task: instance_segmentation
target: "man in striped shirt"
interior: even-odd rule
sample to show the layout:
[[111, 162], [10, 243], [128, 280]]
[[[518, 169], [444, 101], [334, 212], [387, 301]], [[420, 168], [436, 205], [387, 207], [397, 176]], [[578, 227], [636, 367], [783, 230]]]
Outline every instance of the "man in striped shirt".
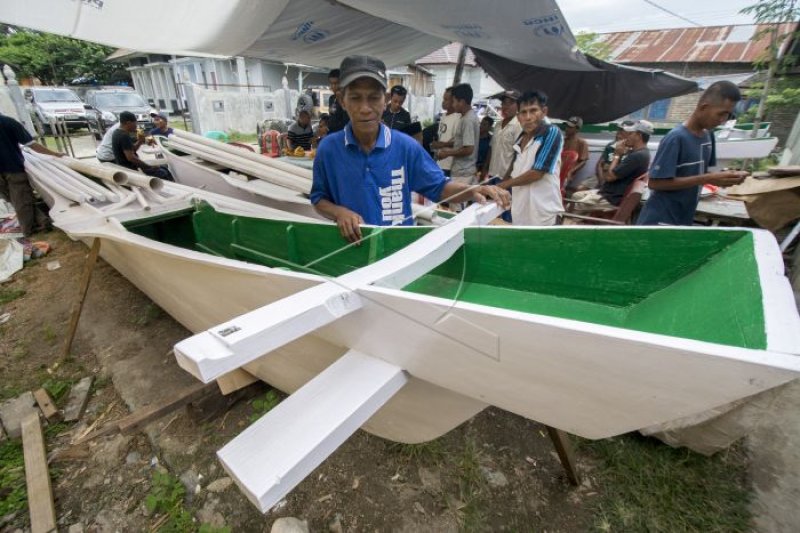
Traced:
[[558, 214], [563, 211], [559, 177], [563, 138], [558, 127], [547, 123], [547, 95], [538, 91], [531, 91], [523, 94], [518, 101], [519, 109], [518, 118], [523, 130], [514, 147], [514, 157], [512, 165], [504, 180], [497, 186], [509, 190], [513, 187], [512, 202], [512, 220], [515, 225], [534, 226], [550, 226], [556, 224]]
[[301, 110], [296, 121], [289, 126], [287, 135], [288, 147], [290, 151], [294, 151], [298, 146], [306, 150], [311, 150], [311, 145], [314, 134], [311, 124], [311, 120], [310, 113], [306, 110]]

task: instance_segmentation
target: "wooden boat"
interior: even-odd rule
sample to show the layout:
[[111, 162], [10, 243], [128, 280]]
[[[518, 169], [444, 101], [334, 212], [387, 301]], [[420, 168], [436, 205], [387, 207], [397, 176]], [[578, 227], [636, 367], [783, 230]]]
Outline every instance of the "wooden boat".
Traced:
[[293, 395], [221, 450], [220, 460], [255, 504], [266, 511], [359, 427], [394, 441], [419, 442], [437, 438], [490, 404], [587, 438], [603, 438], [701, 412], [788, 382], [800, 373], [800, 322], [775, 239], [767, 232], [745, 229], [607, 228], [576, 227], [530, 228], [480, 226], [496, 214], [495, 206], [472, 206], [442, 227], [366, 228], [362, 246], [345, 246], [333, 225], [173, 184], [165, 184], [165, 194], [175, 197], [146, 211], [135, 205], [107, 214], [103, 206], [69, 203], [46, 184], [36, 182], [48, 200], [55, 224], [77, 239], [102, 239], [101, 255], [174, 318], [198, 334], [175, 346], [179, 364], [204, 381], [238, 379], [247, 373]]

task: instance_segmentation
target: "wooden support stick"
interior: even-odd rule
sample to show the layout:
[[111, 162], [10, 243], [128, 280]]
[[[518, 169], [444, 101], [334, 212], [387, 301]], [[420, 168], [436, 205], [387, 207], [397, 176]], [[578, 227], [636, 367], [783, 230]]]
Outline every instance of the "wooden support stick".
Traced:
[[137, 431], [146, 425], [186, 405], [203, 397], [216, 388], [213, 384], [207, 385], [198, 383], [180, 392], [173, 398], [163, 403], [145, 407], [117, 422], [120, 432], [124, 435], [128, 435]]
[[77, 328], [82, 309], [88, 290], [88, 288], [100, 249], [101, 239], [95, 238], [85, 263], [79, 288], [79, 292], [78, 299], [73, 306], [71, 317], [66, 340], [62, 352], [62, 358], [68, 357], [70, 353], [71, 347]]
[[571, 484], [576, 486], [580, 484], [580, 477], [577, 471], [575, 458], [572, 446], [569, 440], [569, 435], [563, 431], [549, 426], [545, 426], [552, 441], [564, 469]]
[[45, 445], [38, 413], [32, 413], [25, 418], [22, 423], [22, 434], [27, 491], [32, 533], [47, 533], [56, 529], [56, 517], [51, 485], [47, 464]]

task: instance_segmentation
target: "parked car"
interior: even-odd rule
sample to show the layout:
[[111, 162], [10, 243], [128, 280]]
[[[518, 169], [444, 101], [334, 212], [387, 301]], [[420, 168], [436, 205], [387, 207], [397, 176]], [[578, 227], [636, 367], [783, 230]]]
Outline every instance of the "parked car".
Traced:
[[89, 128], [96, 137], [101, 136], [105, 131], [119, 120], [119, 114], [125, 110], [136, 114], [138, 125], [145, 130], [155, 127], [150, 113], [158, 112], [153, 108], [137, 93], [129, 89], [119, 88], [117, 89], [108, 89], [90, 90], [86, 92], [85, 101], [90, 108], [87, 114]]
[[32, 117], [43, 125], [46, 132], [50, 132], [50, 122], [57, 119], [63, 119], [70, 130], [87, 127], [87, 116], [84, 104], [73, 90], [65, 87], [31, 87], [25, 89], [24, 93], [29, 103]]

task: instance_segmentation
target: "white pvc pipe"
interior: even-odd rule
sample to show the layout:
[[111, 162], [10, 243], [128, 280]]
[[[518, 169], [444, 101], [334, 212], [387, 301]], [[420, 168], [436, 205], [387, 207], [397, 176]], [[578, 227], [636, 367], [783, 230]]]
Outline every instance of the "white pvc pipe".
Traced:
[[126, 170], [121, 172], [125, 175], [126, 179], [125, 184], [130, 186], [132, 185], [141, 188], [147, 188], [156, 191], [163, 189], [163, 182], [160, 178], [148, 176], [148, 175], [131, 170]]
[[85, 203], [86, 199], [84, 195], [77, 194], [73, 191], [65, 188], [58, 183], [49, 178], [46, 173], [42, 172], [30, 159], [25, 162], [26, 171], [32, 174], [46, 187], [51, 189], [59, 195], [73, 202], [80, 203]]
[[76, 178], [66, 172], [59, 166], [50, 162], [42, 162], [42, 167], [48, 170], [56, 177], [69, 186], [86, 194], [93, 200], [103, 202], [107, 200], [106, 195], [95, 190], [94, 188], [90, 187], [79, 178]]
[[120, 185], [125, 183], [125, 174], [116, 169], [99, 164], [92, 164], [67, 157], [64, 157], [56, 160], [60, 163], [70, 168], [75, 171], [82, 173]]
[[152, 202], [163, 204], [166, 200], [157, 193], [149, 189], [143, 188], [140, 190], [145, 198]]
[[246, 160], [238, 159], [230, 154], [197, 144], [190, 141], [181, 140], [170, 145], [179, 150], [191, 153], [196, 156], [225, 166], [233, 169], [290, 189], [307, 194], [311, 191], [311, 182], [276, 169], [264, 167]]
[[149, 204], [144, 197], [139, 187], [135, 187], [132, 189], [138, 201], [141, 206], [145, 211], [149, 211], [151, 208]]
[[105, 206], [101, 210], [107, 213], [111, 213], [124, 207], [128, 205], [137, 199], [136, 194], [131, 193], [119, 202]]
[[283, 161], [279, 161], [271, 158], [246, 151], [242, 149], [189, 132], [175, 129], [170, 138], [175, 137], [185, 139], [236, 155], [262, 165], [278, 169], [288, 173], [293, 174], [306, 179], [311, 180], [313, 174], [311, 170], [305, 169]]
[[[57, 159], [48, 162], [53, 166], [57, 168], [85, 186], [89, 189], [95, 191], [96, 194], [104, 196], [108, 196], [112, 193], [106, 188], [89, 178], [84, 174], [74, 170], [67, 165]], [[110, 200], [114, 202], [118, 200]]]
[[94, 196], [94, 192], [83, 187], [68, 176], [61, 173], [59, 169], [50, 164], [45, 160], [34, 160], [32, 162], [36, 168], [52, 182], [58, 183], [61, 187], [70, 190], [75, 194], [85, 197], [85, 202], [92, 203], [99, 200]]

